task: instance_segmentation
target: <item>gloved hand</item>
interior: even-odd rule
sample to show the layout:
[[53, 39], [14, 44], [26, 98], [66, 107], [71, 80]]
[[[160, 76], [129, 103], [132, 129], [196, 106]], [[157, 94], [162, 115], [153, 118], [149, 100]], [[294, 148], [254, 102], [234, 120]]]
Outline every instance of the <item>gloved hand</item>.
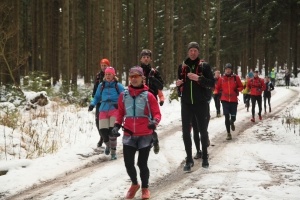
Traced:
[[91, 105], [90, 105], [88, 109], [88, 111], [92, 111], [95, 106]]
[[165, 101], [161, 101], [159, 102], [160, 106], [163, 106], [164, 102]]
[[121, 134], [118, 132], [121, 126], [122, 125], [116, 124], [115, 124], [111, 132], [111, 135], [114, 137], [119, 137]]
[[154, 130], [155, 130], [157, 125], [157, 121], [155, 120], [151, 120], [148, 125], [148, 128]]

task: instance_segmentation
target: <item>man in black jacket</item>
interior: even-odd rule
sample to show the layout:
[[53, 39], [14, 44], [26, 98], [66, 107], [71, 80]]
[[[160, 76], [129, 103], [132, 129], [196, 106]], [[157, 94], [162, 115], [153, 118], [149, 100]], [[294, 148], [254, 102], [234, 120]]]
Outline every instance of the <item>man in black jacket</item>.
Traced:
[[[163, 89], [163, 83], [164, 83], [161, 77], [159, 72], [154, 68], [151, 67], [152, 55], [152, 54], [151, 50], [147, 49], [143, 49], [140, 54], [140, 58], [141, 66], [142, 67], [145, 79], [144, 82], [149, 88], [149, 92], [151, 92], [155, 97], [157, 100], [158, 92], [158, 91]], [[157, 134], [154, 130], [153, 135], [153, 140], [154, 152], [156, 155], [159, 151], [159, 143]], [[160, 106], [162, 106], [164, 102], [160, 102]]]
[[190, 124], [193, 117], [196, 117], [201, 137], [202, 151], [202, 167], [206, 168], [209, 166], [208, 159], [208, 154], [207, 150], [208, 144], [208, 139], [207, 124], [209, 116], [209, 106], [208, 102], [211, 98], [212, 93], [212, 89], [214, 86], [214, 77], [210, 67], [208, 63], [200, 63], [199, 52], [200, 48], [198, 42], [192, 42], [188, 44], [188, 58], [178, 67], [183, 70], [179, 75], [176, 85], [182, 88], [181, 95], [181, 111], [182, 125], [183, 139], [187, 156], [186, 163], [184, 167], [184, 171], [190, 171], [194, 164], [192, 156], [192, 145], [190, 129]]
[[[104, 72], [106, 68], [106, 67], [110, 66], [110, 63], [108, 59], [104, 58], [102, 59], [101, 59], [99, 63], [100, 69], [100, 70], [97, 74], [94, 82], [94, 86], [92, 96], [94, 99], [94, 94], [95, 96], [99, 84], [103, 82], [104, 76]], [[99, 108], [101, 104], [102, 103], [98, 103], [96, 106], [95, 118], [96, 126], [100, 136], [99, 142], [97, 143], [97, 147], [101, 147], [103, 143], [103, 139], [101, 135], [99, 124]]]

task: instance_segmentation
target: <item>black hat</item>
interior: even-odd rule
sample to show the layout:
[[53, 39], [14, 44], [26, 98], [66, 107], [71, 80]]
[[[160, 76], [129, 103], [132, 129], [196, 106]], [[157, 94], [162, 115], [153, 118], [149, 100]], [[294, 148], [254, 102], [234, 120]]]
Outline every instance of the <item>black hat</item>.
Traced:
[[151, 57], [152, 55], [152, 54], [151, 50], [147, 49], [143, 49], [140, 54], [140, 57], [147, 56]]
[[225, 69], [230, 68], [232, 71], [233, 68], [231, 64], [229, 63], [228, 62], [225, 66]]
[[200, 49], [199, 44], [196, 42], [190, 42], [188, 45], [188, 50], [192, 48], [194, 48], [198, 49], [199, 52]]

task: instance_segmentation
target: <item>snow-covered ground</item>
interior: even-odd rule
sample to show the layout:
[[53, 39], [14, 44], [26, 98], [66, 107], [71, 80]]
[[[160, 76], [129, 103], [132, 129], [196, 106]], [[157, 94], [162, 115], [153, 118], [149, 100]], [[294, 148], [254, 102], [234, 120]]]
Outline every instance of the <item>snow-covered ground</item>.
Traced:
[[[300, 192], [300, 131], [299, 120], [300, 116], [299, 99], [299, 88], [295, 87], [288, 89], [284, 87], [276, 87], [272, 97], [272, 107], [274, 111], [263, 115], [263, 120], [255, 123], [250, 122], [251, 113], [245, 110], [241, 94], [236, 125], [237, 129], [233, 134], [233, 141], [226, 141], [224, 118], [213, 118], [216, 114], [213, 100], [210, 104], [212, 119], [209, 125], [209, 133], [212, 144], [209, 148], [210, 158], [210, 167], [206, 169], [201, 168], [201, 161], [196, 160], [192, 172], [187, 174], [182, 171], [185, 154], [180, 128], [180, 102], [173, 100], [170, 104], [168, 100], [169, 92], [165, 90], [166, 102], [161, 108], [162, 120], [158, 128], [161, 149], [159, 154], [154, 154], [152, 150], [149, 158], [150, 178], [150, 189], [153, 199], [220, 199], [224, 200], [243, 199], [299, 199]], [[45, 108], [39, 108], [35, 111], [21, 111], [25, 122], [22, 126], [22, 130], [0, 126], [0, 171], [9, 171], [4, 175], [0, 177], [0, 199], [5, 199], [23, 190], [78, 170], [84, 171], [85, 167], [95, 163], [104, 163], [98, 168], [92, 168], [81, 177], [53, 191], [51, 195], [42, 196], [42, 199], [121, 199], [128, 189], [130, 182], [123, 163], [121, 138], [118, 139], [118, 159], [114, 161], [95, 148], [99, 138], [94, 121], [94, 113], [88, 112], [87, 108], [80, 108], [73, 106], [62, 106], [52, 101]], [[33, 150], [37, 144], [44, 147], [39, 154], [43, 156], [36, 159], [38, 153]], [[24, 136], [24, 132], [36, 135], [30, 137]], [[35, 143], [30, 143], [32, 137], [40, 139], [35, 139]], [[298, 121], [294, 123], [293, 119], [297, 117]], [[174, 176], [174, 180], [167, 179]], [[136, 197], [141, 197], [139, 192]], [[26, 159], [26, 156], [34, 158]], [[162, 134], [166, 134], [165, 138]]]

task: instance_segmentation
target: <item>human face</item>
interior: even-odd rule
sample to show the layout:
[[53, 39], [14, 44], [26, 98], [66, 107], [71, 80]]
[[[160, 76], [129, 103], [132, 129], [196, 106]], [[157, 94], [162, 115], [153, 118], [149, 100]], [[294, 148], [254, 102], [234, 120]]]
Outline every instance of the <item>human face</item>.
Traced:
[[147, 65], [152, 61], [150, 56], [144, 55], [146, 56], [142, 56], [140, 60], [141, 63]]
[[111, 73], [105, 73], [105, 80], [109, 82], [110, 82], [114, 79], [114, 75]]
[[254, 72], [254, 77], [258, 77], [258, 72]]
[[131, 74], [129, 74], [129, 78], [131, 85], [133, 85], [135, 87], [141, 86], [143, 83], [143, 76], [135, 73]]
[[104, 63], [100, 63], [101, 70], [104, 72], [106, 68], [107, 67], [109, 67]]
[[220, 71], [215, 71], [215, 73], [214, 73], [216, 78], [219, 78], [220, 76]]
[[225, 74], [228, 75], [230, 75], [232, 73], [232, 69], [230, 68], [226, 68], [225, 70]]
[[198, 58], [199, 54], [199, 50], [196, 48], [190, 48], [188, 51], [188, 57], [192, 60], [194, 60]]

